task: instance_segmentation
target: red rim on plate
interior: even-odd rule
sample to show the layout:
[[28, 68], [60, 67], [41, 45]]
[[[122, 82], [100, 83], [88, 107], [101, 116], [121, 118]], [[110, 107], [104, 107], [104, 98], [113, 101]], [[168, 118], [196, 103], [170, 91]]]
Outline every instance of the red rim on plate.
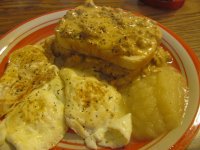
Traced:
[[[0, 46], [0, 58], [3, 57], [2, 61], [0, 65], [0, 74], [2, 74], [8, 58], [9, 54], [14, 50], [24, 46], [28, 44], [33, 44], [53, 34], [55, 26], [56, 26], [57, 22], [62, 16], [61, 14], [65, 14], [65, 10], [61, 10], [57, 11], [51, 12], [29, 20], [22, 23], [11, 30], [1, 37]], [[192, 61], [194, 65], [197, 77], [198, 85], [198, 89], [199, 89], [200, 81], [200, 64], [198, 58], [190, 47], [177, 35], [176, 34], [159, 23], [158, 24], [163, 31], [167, 33], [170, 37], [164, 38], [163, 37], [163, 42], [171, 49], [176, 52], [177, 57], [182, 65], [182, 67], [185, 72], [184, 75], [185, 73], [186, 78], [190, 79], [190, 76], [187, 75], [187, 68], [185, 68], [184, 63], [186, 63], [181, 60], [181, 57], [176, 51], [177, 48], [172, 45], [167, 38], [171, 38], [173, 37], [180, 45], [178, 46], [182, 46], [186, 52], [186, 54]], [[200, 99], [199, 95], [200, 91], [198, 90], [198, 100], [194, 99], [197, 101], [197, 106], [195, 106], [196, 110], [195, 111], [192, 119], [186, 129], [180, 137], [176, 139], [172, 145], [170, 145], [170, 149], [185, 149], [192, 140], [195, 135], [200, 127]], [[148, 149], [150, 148], [155, 149], [156, 144], [164, 139], [167, 135], [163, 135], [158, 139], [154, 142], [148, 143], [150, 142], [132, 142], [125, 148], [123, 149], [130, 150], [135, 150], [140, 148], [144, 149]], [[31, 28], [30, 28], [23, 32], [18, 34], [18, 36], [14, 38], [8, 43], [6, 43], [6, 48], [4, 48], [5, 44], [5, 43], [1, 42], [3, 41], [10, 35], [8, 34], [12, 34], [18, 30], [23, 26], [27, 24], [32, 22], [33, 25], [35, 20], [36, 24]], [[69, 141], [63, 140], [65, 141], [61, 141], [61, 144], [66, 144], [71, 145], [75, 147], [80, 147], [78, 148], [84, 147], [84, 145], [79, 143], [70, 143]], [[57, 17], [53, 17], [45, 22], [38, 23], [38, 20], [43, 17], [46, 17], [54, 15]], [[8, 50], [6, 56], [1, 56], [8, 47], [12, 47]], [[54, 148], [54, 150], [59, 150], [59, 148]], [[59, 13], [57, 16], [55, 14]]]

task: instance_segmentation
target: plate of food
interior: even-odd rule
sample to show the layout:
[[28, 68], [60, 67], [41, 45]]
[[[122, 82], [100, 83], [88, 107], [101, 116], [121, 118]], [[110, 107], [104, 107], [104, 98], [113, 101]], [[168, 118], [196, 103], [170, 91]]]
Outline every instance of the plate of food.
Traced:
[[154, 150], [161, 149], [185, 149], [190, 143], [198, 131], [200, 124], [200, 64], [197, 57], [185, 42], [174, 33], [159, 23], [143, 16], [117, 8], [98, 6], [91, 1], [86, 1], [86, 3], [73, 9], [53, 12], [32, 19], [18, 26], [3, 36], [0, 42], [0, 149], [5, 150], [15, 149], [20, 150], [83, 150], [92, 149], [107, 150], [112, 149], [135, 150], [139, 149], [143, 150], [150, 149]]

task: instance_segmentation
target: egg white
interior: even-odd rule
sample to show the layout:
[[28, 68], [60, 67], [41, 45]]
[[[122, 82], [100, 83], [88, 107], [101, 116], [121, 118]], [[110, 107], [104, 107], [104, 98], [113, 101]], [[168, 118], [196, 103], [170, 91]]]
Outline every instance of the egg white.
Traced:
[[10, 150], [13, 147], [18, 150], [47, 150], [51, 148], [57, 144], [64, 136], [66, 132], [67, 128], [64, 118], [64, 105], [62, 101], [62, 81], [57, 77], [49, 83], [40, 88], [35, 90], [25, 97], [20, 104], [17, 105], [6, 117], [0, 124], [0, 149], [6, 150], [6, 149]]
[[60, 75], [63, 80], [65, 84], [65, 97], [66, 101], [65, 106], [65, 114], [66, 122], [71, 129], [72, 129], [85, 140], [86, 145], [90, 148], [97, 149], [97, 145], [109, 147], [113, 148], [125, 146], [129, 142], [132, 130], [131, 121], [131, 114], [126, 114], [125, 105], [120, 93], [116, 89], [110, 85], [104, 82], [98, 80], [94, 77], [81, 75], [78, 71], [74, 71], [73, 69], [65, 68], [60, 71]]

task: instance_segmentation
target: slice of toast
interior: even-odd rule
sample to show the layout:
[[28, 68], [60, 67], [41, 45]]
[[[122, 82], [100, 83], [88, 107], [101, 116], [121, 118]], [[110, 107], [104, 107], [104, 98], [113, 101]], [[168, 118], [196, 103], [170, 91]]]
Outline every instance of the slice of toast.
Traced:
[[86, 5], [78, 7], [72, 10], [67, 11], [66, 15], [62, 18], [59, 24], [56, 29], [56, 40], [61, 49], [57, 49], [57, 53], [65, 54], [71, 51], [75, 51], [87, 55], [98, 57], [105, 60], [118, 65], [124, 68], [133, 70], [143, 66], [151, 60], [158, 45], [160, 45], [161, 37], [161, 33], [155, 22], [145, 17], [140, 17], [133, 14], [125, 11], [121, 9], [112, 8], [108, 7], [102, 7], [91, 5], [86, 4]]

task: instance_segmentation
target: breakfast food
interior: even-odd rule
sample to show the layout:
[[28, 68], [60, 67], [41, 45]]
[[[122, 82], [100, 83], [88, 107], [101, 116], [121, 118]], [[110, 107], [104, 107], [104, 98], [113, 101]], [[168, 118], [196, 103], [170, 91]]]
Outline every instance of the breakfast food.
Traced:
[[64, 119], [64, 105], [52, 92], [48, 91], [45, 86], [35, 90], [31, 92], [31, 93], [21, 100], [22, 102], [18, 105], [12, 111], [8, 113], [6, 117], [0, 124], [0, 149], [4, 150], [6, 149], [10, 150], [13, 147], [18, 150], [47, 150], [51, 148], [57, 144], [64, 136], [67, 129]]
[[183, 76], [171, 65], [173, 59], [169, 53], [163, 49], [160, 44], [162, 36], [158, 26], [155, 22], [145, 17], [137, 16], [121, 9], [106, 7], [95, 6], [91, 0], [88, 0], [85, 5], [76, 8], [68, 11], [58, 24], [55, 30], [55, 35], [45, 40], [38, 45], [30, 45], [15, 51], [11, 55], [6, 69], [0, 80], [0, 149], [35, 150], [47, 150], [53, 148], [63, 137], [68, 128], [72, 129], [83, 141], [87, 148], [94, 149], [101, 147], [118, 148], [125, 147], [132, 140], [152, 140], [164, 133], [169, 132], [181, 124], [186, 106], [187, 90], [187, 86]]
[[151, 60], [157, 48], [160, 44], [161, 38], [161, 33], [154, 21], [147, 18], [134, 15], [130, 12], [127, 12], [121, 9], [117, 9], [108, 7], [103, 7], [95, 6], [91, 1], [82, 6], [80, 6], [72, 10], [69, 10], [66, 14], [61, 20], [59, 24], [56, 29], [56, 44], [60, 47], [55, 51], [63, 55], [67, 54], [71, 51], [76, 51], [83, 54], [96, 57], [101, 58], [107, 61], [128, 69], [134, 70], [143, 67]]
[[125, 97], [126, 102], [129, 108], [132, 113], [133, 131], [132, 135], [137, 139], [143, 140], [146, 139], [153, 139], [164, 133], [165, 133], [179, 126], [181, 123], [185, 107], [185, 103], [184, 98], [186, 101], [185, 93], [187, 88], [186, 83], [183, 77], [173, 68], [168, 66], [166, 67], [158, 68], [156, 73], [152, 73], [152, 74], [144, 78], [139, 79], [134, 81], [122, 92]]
[[25, 95], [29, 94], [32, 90], [40, 87], [52, 79], [56, 76], [57, 68], [57, 67], [49, 63], [48, 59], [47, 58], [44, 54], [44, 49], [40, 46], [37, 45], [33, 46], [29, 45], [13, 52], [10, 56], [8, 65], [3, 75], [0, 79], [0, 117], [1, 117], [7, 113], [18, 103], [19, 103], [24, 96]]
[[86, 56], [78, 53], [74, 53], [67, 56], [55, 58], [56, 64], [62, 68], [64, 67], [78, 69], [78, 70], [82, 70], [82, 74], [84, 74], [94, 76], [100, 80], [104, 80], [113, 85], [116, 87], [121, 87], [132, 81], [133, 77], [137, 75], [139, 72], [139, 70], [133, 71], [128, 70], [121, 67], [108, 62], [101, 59], [89, 56]]
[[97, 149], [97, 144], [100, 146], [115, 148], [125, 146], [130, 140], [131, 133], [132, 127], [131, 118], [131, 114], [127, 114], [125, 105], [120, 93], [113, 87], [106, 83], [98, 81], [95, 77], [90, 77], [82, 76], [73, 70], [65, 68], [60, 71], [61, 78], [64, 80], [65, 86], [65, 95], [66, 101], [65, 114], [66, 122], [71, 129], [72, 129], [85, 140], [86, 145], [90, 148]]

